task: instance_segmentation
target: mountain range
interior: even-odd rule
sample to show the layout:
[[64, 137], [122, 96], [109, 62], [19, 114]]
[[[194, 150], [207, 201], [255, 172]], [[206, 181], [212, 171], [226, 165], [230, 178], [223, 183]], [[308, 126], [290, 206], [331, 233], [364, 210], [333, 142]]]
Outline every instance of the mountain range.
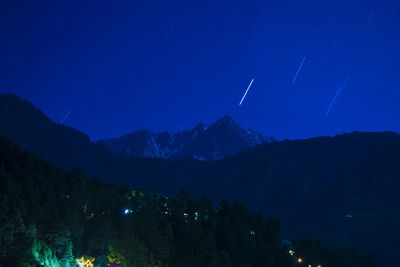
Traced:
[[[216, 202], [222, 198], [229, 201], [240, 200], [253, 210], [280, 219], [285, 229], [291, 229], [291, 232], [285, 232], [286, 237], [296, 236], [311, 237], [330, 244], [359, 248], [377, 255], [390, 266], [397, 266], [396, 248], [400, 242], [400, 136], [393, 132], [365, 133], [357, 132], [328, 137], [319, 137], [302, 140], [280, 141], [269, 141], [219, 160], [206, 161], [189, 158], [169, 159], [140, 157], [136, 154], [119, 153], [103, 142], [91, 142], [88, 136], [72, 128], [54, 123], [28, 102], [13, 95], [0, 95], [0, 136], [66, 169], [80, 168], [91, 177], [114, 183], [127, 182], [135, 187], [148, 188], [158, 187], [162, 193], [171, 194], [184, 190], [195, 196], [206, 195]], [[232, 120], [225, 117], [222, 124]]]
[[215, 160], [234, 155], [241, 151], [251, 148], [264, 142], [270, 141], [270, 139], [265, 138], [260, 134], [250, 129], [243, 129], [231, 116], [225, 116], [209, 126], [202, 123], [189, 130], [172, 133], [167, 132], [155, 133], [148, 130], [141, 130], [113, 139], [99, 141], [115, 152], [144, 157], [151, 157], [171, 159], [184, 158], [194, 158], [200, 160]]

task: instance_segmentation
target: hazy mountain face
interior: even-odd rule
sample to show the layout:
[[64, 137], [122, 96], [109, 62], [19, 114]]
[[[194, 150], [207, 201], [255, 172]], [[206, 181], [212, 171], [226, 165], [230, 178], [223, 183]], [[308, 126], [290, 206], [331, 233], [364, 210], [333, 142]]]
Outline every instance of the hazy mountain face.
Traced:
[[267, 141], [262, 135], [250, 129], [243, 128], [229, 116], [225, 116], [210, 126], [203, 124], [199, 124], [191, 130], [182, 131], [175, 133], [164, 132], [162, 133], [156, 133], [145, 130], [137, 131], [127, 135], [118, 138], [99, 141], [104, 144], [112, 150], [116, 152], [143, 157], [151, 157], [171, 159], [184, 158], [193, 158], [201, 160], [215, 160], [236, 154], [241, 151], [250, 148]]

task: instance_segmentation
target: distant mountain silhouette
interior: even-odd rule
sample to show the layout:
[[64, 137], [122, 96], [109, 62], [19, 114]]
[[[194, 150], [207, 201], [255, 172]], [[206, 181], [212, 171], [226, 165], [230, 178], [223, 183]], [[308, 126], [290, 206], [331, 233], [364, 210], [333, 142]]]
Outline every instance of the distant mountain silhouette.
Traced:
[[294, 229], [286, 235], [303, 235], [350, 247], [355, 246], [370, 251], [395, 267], [397, 260], [397, 248], [400, 243], [399, 229], [400, 225], [400, 136], [394, 132], [344, 134], [332, 137], [320, 137], [303, 140], [267, 142], [222, 160], [208, 161], [200, 161], [192, 159], [184, 159], [172, 160], [136, 157], [118, 153], [99, 143], [92, 143], [87, 136], [71, 128], [54, 123], [29, 103], [13, 95], [0, 95], [0, 135], [21, 146], [64, 168], [80, 168], [92, 177], [115, 183], [126, 181], [135, 186], [144, 188], [157, 187], [164, 193], [168, 194], [184, 190], [195, 196], [205, 195], [216, 201], [222, 198], [242, 201], [253, 210], [281, 219], [285, 229]]
[[124, 153], [135, 156], [174, 159], [187, 157], [202, 160], [215, 160], [234, 155], [241, 151], [255, 146], [267, 141], [262, 135], [250, 129], [243, 129], [231, 116], [225, 116], [211, 125], [199, 124], [191, 130], [183, 131], [176, 133], [163, 132], [161, 133], [154, 133], [147, 130], [142, 130], [114, 139], [102, 140], [101, 143], [105, 145], [115, 152]]
[[93, 147], [88, 136], [70, 127], [63, 126], [52, 121], [30, 103], [12, 94], [4, 94], [0, 96], [0, 127], [1, 135], [13, 142], [19, 145], [42, 156], [43, 158], [50, 159], [63, 167], [72, 168], [82, 166], [90, 157], [90, 151]]

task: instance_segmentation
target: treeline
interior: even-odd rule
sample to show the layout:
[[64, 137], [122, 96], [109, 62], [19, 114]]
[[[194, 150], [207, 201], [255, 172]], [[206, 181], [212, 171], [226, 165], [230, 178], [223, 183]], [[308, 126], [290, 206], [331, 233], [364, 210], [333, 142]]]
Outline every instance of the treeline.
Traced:
[[[152, 191], [133, 190], [126, 185], [116, 186], [107, 185], [97, 181], [88, 179], [79, 171], [64, 172], [50, 164], [0, 138], [0, 266], [77, 266], [77, 260], [94, 262], [95, 266], [106, 266], [113, 263], [122, 266], [155, 266], [198, 267], [211, 266], [236, 267], [257, 266], [286, 267], [310, 264], [335, 267], [378, 266], [373, 260], [355, 251], [347, 250], [328, 250], [313, 242], [300, 242], [294, 247], [290, 242], [282, 243], [281, 231], [279, 221], [272, 219], [265, 219], [261, 216], [250, 214], [242, 204], [222, 202], [215, 208], [206, 198], [193, 200], [183, 192], [169, 198]], [[296, 250], [294, 255], [288, 252]]]

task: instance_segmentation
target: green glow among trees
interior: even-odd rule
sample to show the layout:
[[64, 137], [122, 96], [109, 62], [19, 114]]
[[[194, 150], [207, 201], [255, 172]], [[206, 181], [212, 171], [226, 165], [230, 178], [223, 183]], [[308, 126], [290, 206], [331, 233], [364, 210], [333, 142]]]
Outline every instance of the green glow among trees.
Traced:
[[108, 247], [108, 260], [110, 264], [116, 263], [122, 267], [127, 267], [127, 262], [125, 258], [119, 253], [110, 245]]
[[58, 260], [51, 249], [47, 244], [39, 240], [35, 240], [32, 247], [32, 253], [34, 257], [34, 258], [41, 266], [48, 267], [61, 267], [61, 266]]

